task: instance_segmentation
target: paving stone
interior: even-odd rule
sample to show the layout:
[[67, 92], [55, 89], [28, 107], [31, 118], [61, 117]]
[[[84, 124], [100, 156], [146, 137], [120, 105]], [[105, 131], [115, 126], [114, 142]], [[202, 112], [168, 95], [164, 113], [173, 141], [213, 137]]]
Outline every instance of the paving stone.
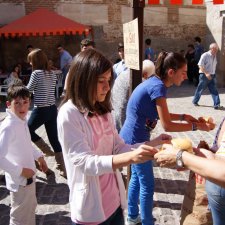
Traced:
[[[36, 212], [36, 225], [71, 225], [69, 203], [69, 190], [66, 181], [63, 177], [59, 176], [59, 172], [55, 168], [56, 165], [54, 157], [46, 157], [46, 160], [50, 168], [54, 171], [54, 175], [46, 177], [46, 175], [38, 171], [37, 174], [37, 192], [38, 204]], [[180, 212], [182, 204], [184, 192], [187, 184], [187, 180], [189, 175], [189, 171], [179, 172], [175, 170], [163, 168], [159, 168], [156, 163], [153, 163], [154, 167], [155, 184], [154, 204], [153, 215], [156, 220], [154, 225], [179, 225]], [[206, 91], [203, 95], [199, 103], [202, 106], [194, 107], [192, 103], [193, 94], [196, 88], [185, 82], [181, 87], [172, 87], [168, 89], [168, 106], [171, 113], [180, 113], [191, 114], [196, 117], [205, 116], [212, 116], [214, 119], [217, 125], [215, 130], [208, 132], [200, 131], [178, 132], [168, 133], [175, 137], [186, 137], [190, 138], [195, 146], [198, 144], [199, 140], [206, 140], [211, 146], [218, 126], [224, 116], [224, 111], [213, 109], [211, 95]], [[1, 180], [3, 172], [0, 170], [0, 225], [8, 225], [9, 223], [10, 200], [9, 193], [6, 189], [4, 184]], [[157, 135], [164, 132], [159, 121], [152, 135], [152, 138]], [[221, 102], [221, 105], [225, 106], [225, 88], [220, 88], [219, 90]], [[47, 141], [47, 137], [43, 126], [37, 130], [42, 137], [42, 138]], [[5, 108], [0, 108], [0, 119], [5, 116]], [[125, 216], [127, 213], [125, 210]]]

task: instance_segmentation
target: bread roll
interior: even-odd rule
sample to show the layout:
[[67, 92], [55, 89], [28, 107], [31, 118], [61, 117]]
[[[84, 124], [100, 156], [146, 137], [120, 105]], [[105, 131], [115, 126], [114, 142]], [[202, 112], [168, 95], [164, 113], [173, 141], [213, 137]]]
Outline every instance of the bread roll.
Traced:
[[215, 124], [213, 118], [211, 117], [199, 117], [198, 120], [200, 123], [205, 123], [209, 126], [210, 130], [213, 130], [215, 128]]
[[213, 123], [214, 123], [213, 118], [211, 117], [199, 117], [198, 120], [200, 122]]
[[193, 149], [191, 140], [186, 138], [174, 138], [176, 139], [172, 139], [171, 142], [173, 146], [174, 147], [178, 149], [181, 149], [187, 151], [191, 153], [193, 153]]

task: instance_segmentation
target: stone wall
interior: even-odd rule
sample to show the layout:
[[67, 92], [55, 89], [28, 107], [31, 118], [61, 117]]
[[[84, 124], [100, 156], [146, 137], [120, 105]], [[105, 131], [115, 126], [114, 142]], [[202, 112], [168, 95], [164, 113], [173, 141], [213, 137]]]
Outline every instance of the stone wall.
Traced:
[[207, 5], [206, 3], [207, 9], [207, 20], [208, 30], [206, 38], [206, 41], [207, 49], [210, 44], [210, 43], [215, 42], [217, 43], [219, 47], [219, 51], [217, 55], [218, 62], [217, 69], [217, 78], [218, 86], [225, 86], [225, 35], [225, 5], [213, 5], [212, 1], [211, 0], [207, 0]]

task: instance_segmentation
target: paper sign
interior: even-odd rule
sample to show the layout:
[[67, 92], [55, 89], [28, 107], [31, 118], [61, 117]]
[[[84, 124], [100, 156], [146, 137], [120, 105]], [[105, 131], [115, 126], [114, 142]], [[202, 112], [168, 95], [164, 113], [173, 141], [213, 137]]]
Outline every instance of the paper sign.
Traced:
[[139, 44], [138, 25], [138, 20], [137, 18], [132, 21], [124, 24], [123, 25], [123, 29], [124, 45], [125, 63], [127, 67], [131, 69], [140, 70], [139, 59]]

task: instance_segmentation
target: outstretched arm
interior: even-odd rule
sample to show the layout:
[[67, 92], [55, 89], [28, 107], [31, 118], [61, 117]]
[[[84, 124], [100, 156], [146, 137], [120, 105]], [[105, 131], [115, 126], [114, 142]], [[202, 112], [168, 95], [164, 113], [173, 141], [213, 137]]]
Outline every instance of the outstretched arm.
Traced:
[[[207, 150], [203, 149], [198, 149], [197, 148], [196, 153], [201, 156], [194, 155], [185, 151], [183, 152], [182, 156], [182, 160], [185, 166], [189, 169], [211, 181], [225, 188], [225, 159], [219, 158], [215, 158], [215, 155], [211, 152]], [[167, 149], [159, 152], [154, 156], [157, 162], [162, 167], [174, 167], [176, 164], [176, 158], [177, 152], [180, 150], [175, 149], [174, 150], [169, 144]]]
[[131, 164], [143, 163], [149, 160], [153, 160], [154, 158], [154, 154], [156, 154], [158, 150], [148, 145], [143, 145], [145, 144], [141, 145], [136, 149], [132, 149], [133, 151], [128, 152], [116, 155], [113, 156], [112, 163], [113, 170], [115, 170], [122, 167], [127, 166]]
[[193, 117], [189, 115], [184, 115], [187, 117], [185, 118], [184, 118], [187, 123], [175, 122], [172, 121], [175, 120], [179, 120], [180, 115], [174, 114], [170, 114], [168, 108], [166, 100], [166, 98], [158, 98], [156, 101], [157, 110], [160, 120], [161, 124], [165, 131], [170, 132], [175, 132], [192, 131], [193, 129], [193, 124], [194, 122], [195, 124], [195, 128], [199, 129], [200, 130], [209, 131], [212, 129], [211, 128], [210, 124], [202, 123], [196, 123], [194, 121], [197, 120]]

